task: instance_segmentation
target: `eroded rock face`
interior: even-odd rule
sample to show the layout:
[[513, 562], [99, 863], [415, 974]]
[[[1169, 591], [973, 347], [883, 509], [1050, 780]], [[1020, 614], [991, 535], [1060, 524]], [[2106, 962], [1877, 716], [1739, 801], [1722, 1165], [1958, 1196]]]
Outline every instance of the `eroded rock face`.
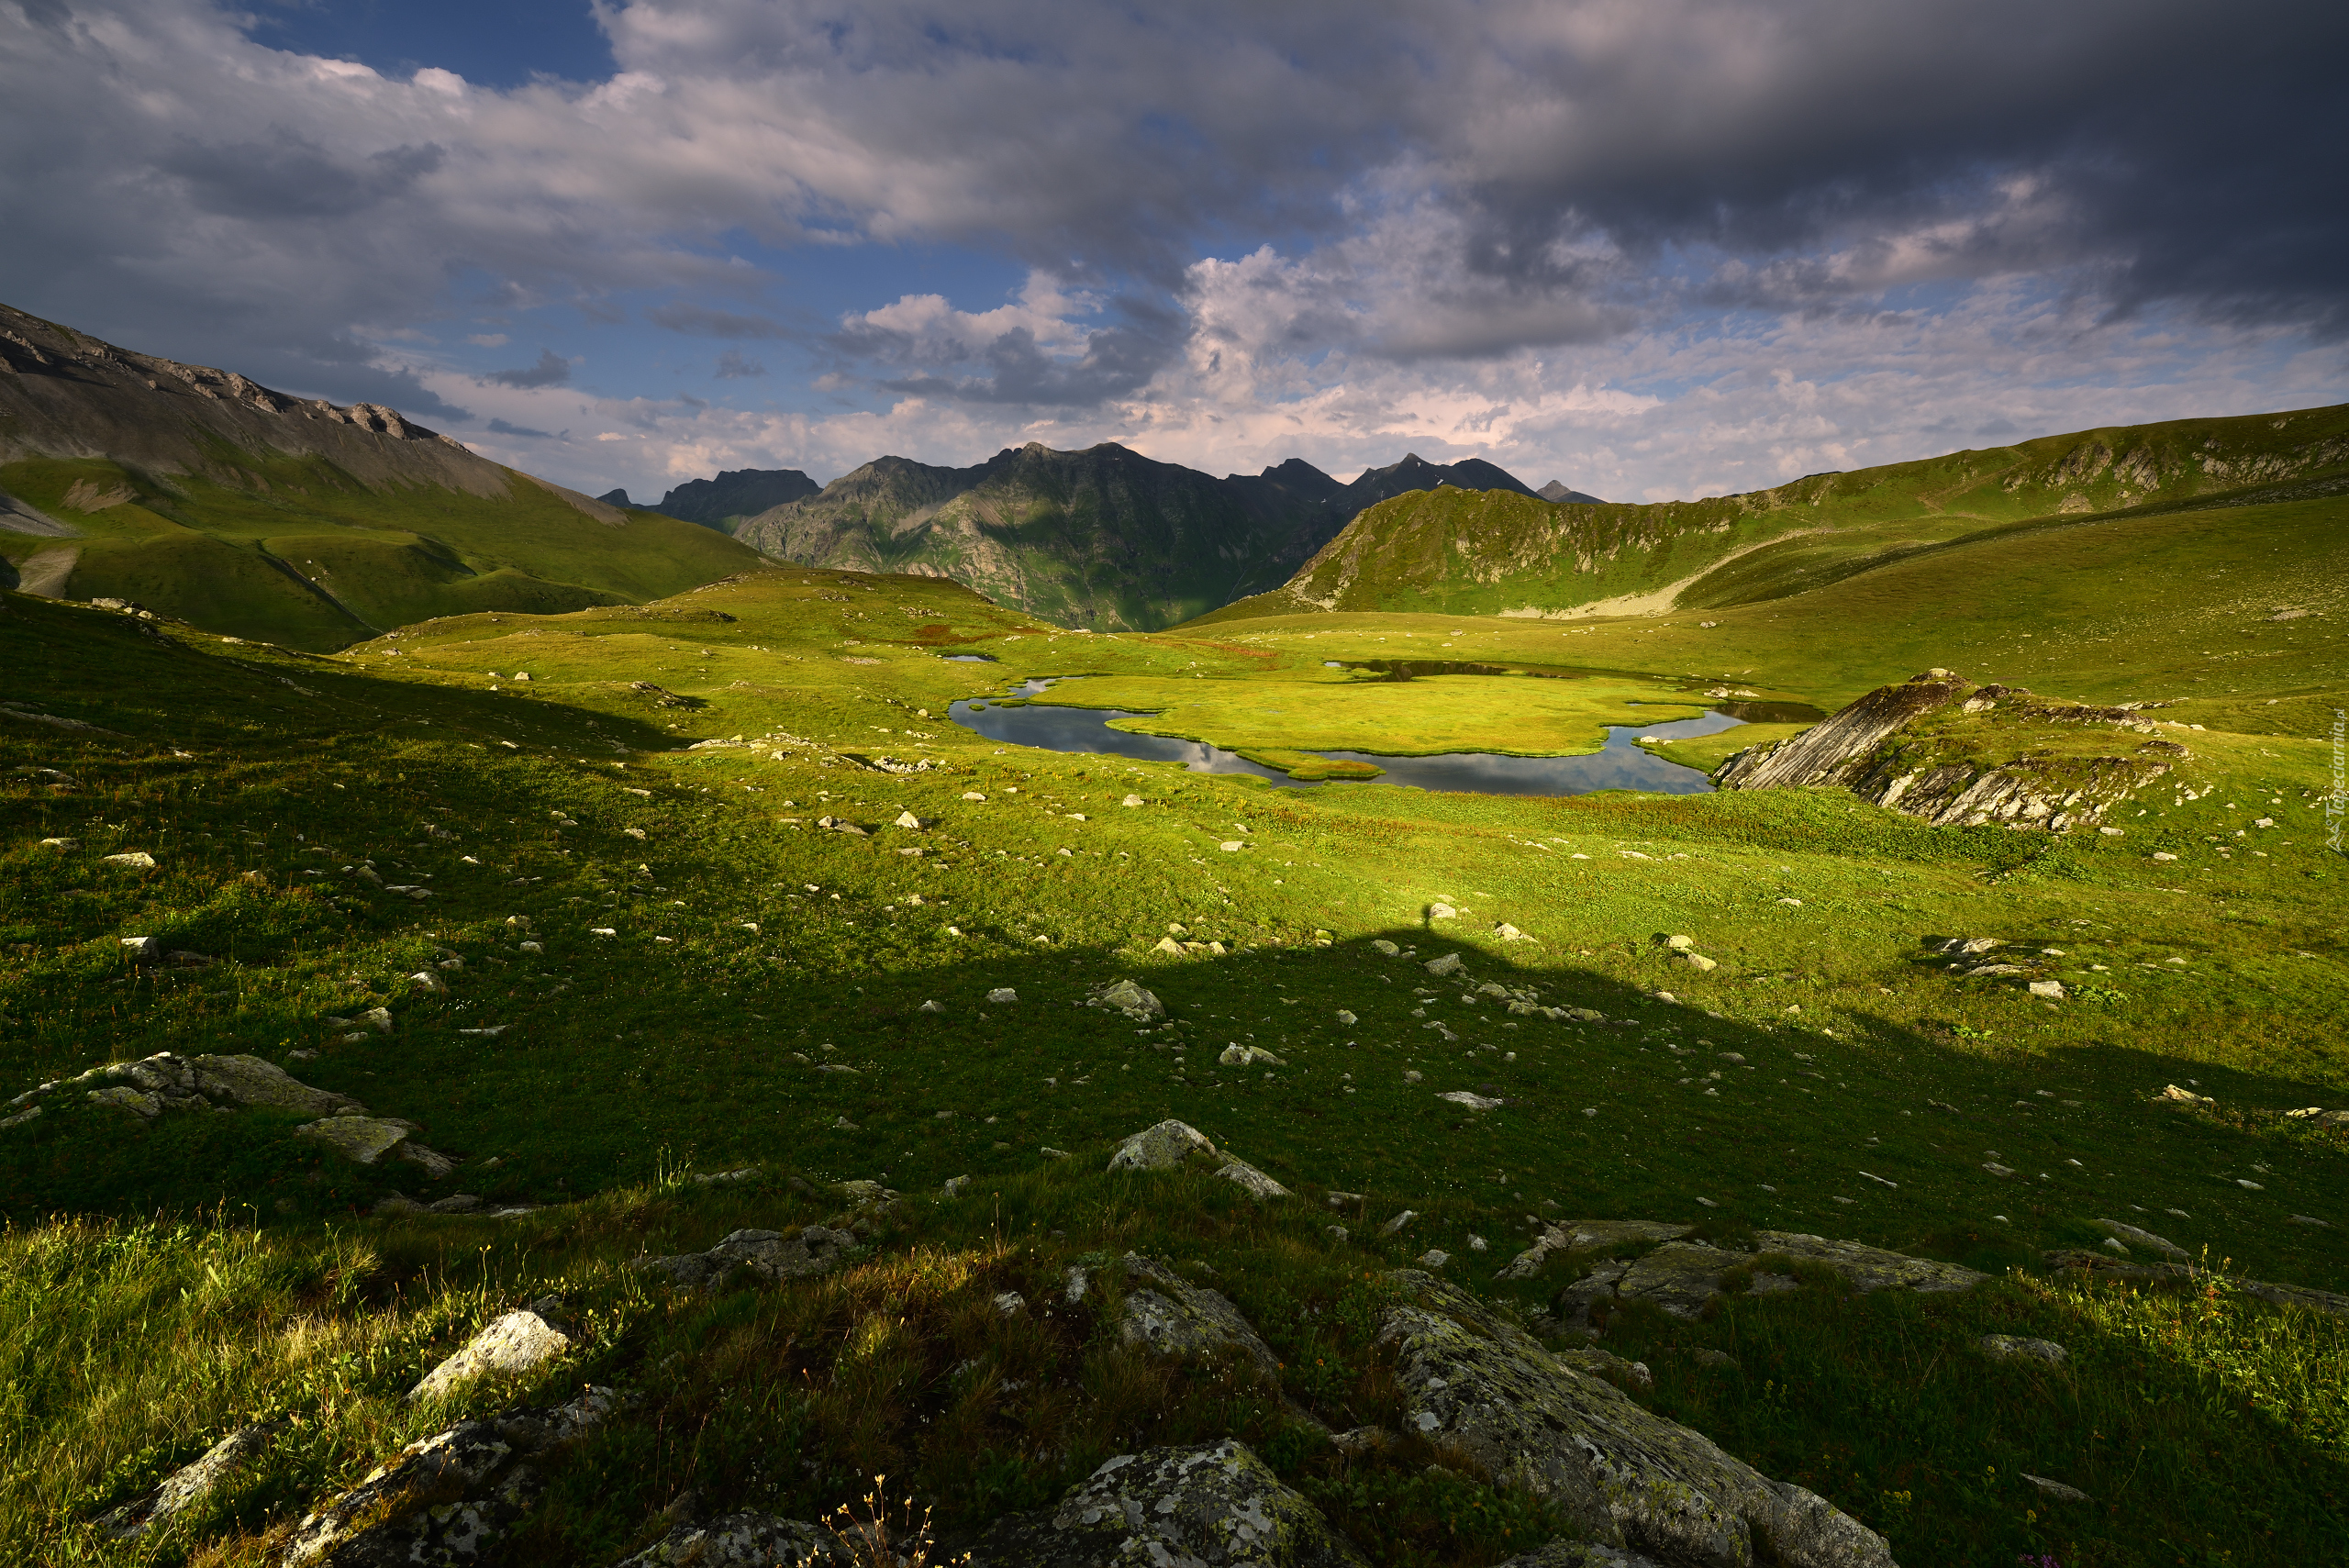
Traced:
[[495, 1544], [529, 1512], [543, 1489], [544, 1478], [535, 1462], [567, 1445], [601, 1422], [618, 1402], [610, 1389], [591, 1388], [571, 1402], [554, 1409], [521, 1409], [486, 1419], [468, 1420], [411, 1444], [351, 1488], [303, 1518], [270, 1560], [276, 1568], [380, 1568], [456, 1565], [487, 1562]]
[[1228, 1440], [1211, 1444], [1152, 1450], [1111, 1459], [1066, 1496], [1056, 1509], [998, 1519], [972, 1555], [973, 1568], [1220, 1568], [1224, 1565], [1261, 1565], [1264, 1568], [1360, 1568], [1362, 1559], [1302, 1495], [1285, 1485], [1244, 1443]]
[[682, 1525], [642, 1551], [625, 1560], [617, 1568], [853, 1568], [857, 1561], [837, 1537], [817, 1526], [756, 1513], [736, 1513], [699, 1525]]
[[1722, 790], [1840, 784], [1875, 803], [1939, 826], [2002, 824], [2059, 830], [2095, 824], [2104, 812], [2166, 773], [2188, 753], [2175, 741], [2139, 741], [2123, 754], [2103, 757], [2040, 756], [2027, 730], [2070, 725], [2095, 725], [2149, 735], [2156, 728], [2132, 709], [2097, 707], [2043, 700], [2026, 691], [1996, 685], [1979, 686], [1938, 668], [1871, 692], [1808, 730], [1731, 756], [1714, 775]]
[[1801, 1568], [1893, 1568], [1883, 1539], [1803, 1488], [1765, 1478], [1698, 1433], [1647, 1410], [1608, 1383], [1572, 1371], [1522, 1333], [1455, 1288], [1425, 1273], [1404, 1270], [1393, 1275], [1406, 1300], [1387, 1313], [1380, 1339], [1394, 1349], [1409, 1427], [1431, 1440], [1460, 1446], [1505, 1485], [1522, 1487], [1575, 1518], [1587, 1541], [1707, 1568], [1748, 1568], [1758, 1560]]
[[766, 1284], [822, 1274], [836, 1267], [859, 1242], [852, 1232], [811, 1224], [796, 1236], [763, 1229], [737, 1229], [706, 1252], [638, 1259], [632, 1266], [658, 1274], [681, 1286], [693, 1289], [720, 1284], [740, 1272]]

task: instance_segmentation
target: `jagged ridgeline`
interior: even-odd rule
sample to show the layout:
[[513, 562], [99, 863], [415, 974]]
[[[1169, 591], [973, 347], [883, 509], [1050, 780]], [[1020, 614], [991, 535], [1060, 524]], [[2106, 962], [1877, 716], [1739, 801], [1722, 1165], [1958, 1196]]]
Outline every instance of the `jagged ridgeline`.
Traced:
[[1647, 505], [1587, 505], [1502, 492], [1441, 489], [1401, 495], [1357, 516], [1280, 589], [1228, 606], [1204, 619], [1224, 621], [1326, 611], [1373, 611], [1519, 616], [1621, 615], [1727, 607], [1792, 595], [1867, 572], [2012, 534], [2171, 511], [2301, 501], [2349, 493], [2349, 406], [2295, 412], [2096, 429], [1852, 473], [1816, 474], [1772, 489], [1703, 500]]
[[759, 564], [759, 556], [708, 528], [645, 511], [627, 512], [492, 462], [384, 406], [296, 399], [230, 373], [152, 358], [0, 306], [0, 584], [57, 598], [128, 600], [214, 631], [326, 651], [435, 617], [487, 611], [551, 613], [662, 597]]
[[1509, 473], [1479, 460], [1439, 466], [1413, 455], [1343, 484], [1300, 460], [1225, 479], [1148, 459], [1113, 442], [1071, 453], [1031, 443], [970, 468], [936, 467], [893, 455], [864, 464], [808, 498], [776, 506], [736, 526], [735, 537], [775, 557], [835, 569], [946, 576], [1041, 618], [1105, 630], [1163, 628], [1276, 585], [1303, 564], [1362, 508], [1407, 491], [1464, 486], [1528, 497], [1533, 493]]

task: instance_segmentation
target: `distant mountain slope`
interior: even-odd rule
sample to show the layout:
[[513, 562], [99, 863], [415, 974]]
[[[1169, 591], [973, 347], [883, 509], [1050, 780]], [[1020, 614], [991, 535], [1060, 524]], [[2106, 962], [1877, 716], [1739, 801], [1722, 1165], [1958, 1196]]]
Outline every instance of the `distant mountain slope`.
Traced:
[[1606, 505], [1599, 497], [1571, 489], [1561, 481], [1553, 479], [1534, 493], [1542, 499], [1553, 502], [1570, 502], [1597, 505]]
[[729, 523], [818, 495], [822, 488], [803, 472], [796, 470], [743, 470], [720, 472], [714, 480], [693, 480], [671, 489], [652, 509], [674, 517], [731, 532]]
[[1422, 492], [1382, 503], [1357, 517], [1283, 587], [1203, 617], [1217, 621], [1341, 609], [1545, 617], [1716, 608], [1800, 592], [1953, 542], [2014, 527], [2056, 525], [2143, 508], [2295, 499], [2349, 491], [2349, 405], [2287, 413], [2097, 429], [1852, 473], [1812, 475], [1764, 492], [1648, 506], [1556, 503], [1502, 490]]
[[422, 618], [473, 610], [549, 612], [661, 596], [761, 564], [759, 556], [701, 527], [643, 511], [629, 513], [488, 461], [386, 407], [292, 398], [232, 373], [139, 354], [0, 306], [0, 584], [57, 597], [131, 599], [214, 630], [317, 649], [339, 647]]
[[1210, 476], [1178, 465], [1156, 462], [1113, 442], [1068, 453], [1031, 443], [970, 468], [942, 468], [885, 456], [841, 477], [815, 496], [775, 507], [737, 526], [736, 538], [780, 559], [835, 568], [944, 575], [1041, 617], [1106, 629], [1155, 629], [1277, 584], [1307, 562], [1361, 508], [1409, 491], [1465, 483], [1529, 492], [1504, 471], [1475, 459], [1445, 467], [1412, 456], [1344, 484], [1296, 458], [1255, 475]]

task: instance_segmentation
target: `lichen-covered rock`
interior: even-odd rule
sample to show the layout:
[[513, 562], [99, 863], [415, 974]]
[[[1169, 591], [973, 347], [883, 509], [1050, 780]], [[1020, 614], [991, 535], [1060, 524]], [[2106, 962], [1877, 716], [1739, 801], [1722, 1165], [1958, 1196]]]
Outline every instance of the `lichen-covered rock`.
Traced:
[[162, 1524], [206, 1496], [269, 1444], [284, 1426], [283, 1418], [245, 1425], [222, 1439], [199, 1458], [172, 1473], [152, 1490], [99, 1518], [98, 1528], [117, 1540], [131, 1540]]
[[1092, 1005], [1113, 1008], [1137, 1022], [1164, 1018], [1165, 1007], [1154, 995], [1130, 979], [1122, 979], [1097, 989], [1089, 999]]
[[1706, 1303], [1720, 1292], [1722, 1273], [1746, 1261], [1745, 1255], [1698, 1243], [1675, 1241], [1664, 1243], [1634, 1262], [1617, 1282], [1616, 1292], [1621, 1296], [1649, 1301], [1673, 1316], [1693, 1319], [1698, 1316]]
[[1549, 1226], [1536, 1241], [1499, 1273], [1499, 1279], [1531, 1278], [1554, 1252], [1613, 1245], [1625, 1241], [1672, 1241], [1688, 1234], [1692, 1226], [1648, 1221], [1585, 1220]]
[[555, 1409], [521, 1409], [486, 1419], [463, 1421], [407, 1446], [361, 1481], [302, 1518], [271, 1558], [276, 1568], [442, 1568], [487, 1562], [495, 1546], [534, 1505], [545, 1485], [540, 1469], [531, 1462], [568, 1444], [599, 1423], [618, 1403], [611, 1389], [591, 1388], [571, 1402]]
[[1304, 1496], [1284, 1485], [1244, 1443], [1230, 1440], [1209, 1444], [1153, 1450], [1112, 1458], [1067, 1495], [1056, 1509], [998, 1519], [972, 1555], [973, 1568], [1215, 1568], [1258, 1564], [1264, 1568], [1358, 1568], [1363, 1560]]
[[625, 1560], [617, 1568], [855, 1568], [857, 1560], [834, 1534], [818, 1527], [763, 1514], [744, 1512], [724, 1516], [702, 1525], [681, 1525], [647, 1549]]
[[414, 1124], [403, 1120], [359, 1116], [336, 1116], [295, 1129], [297, 1135], [317, 1139], [358, 1163], [373, 1165], [382, 1156], [401, 1147], [417, 1129]]
[[795, 1237], [763, 1229], [742, 1229], [732, 1232], [706, 1252], [637, 1259], [632, 1266], [662, 1275], [679, 1286], [696, 1288], [720, 1284], [740, 1273], [766, 1284], [822, 1274], [836, 1267], [857, 1244], [857, 1238], [847, 1230], [810, 1225]]
[[408, 1400], [439, 1398], [477, 1377], [493, 1373], [520, 1373], [533, 1370], [563, 1354], [573, 1344], [572, 1337], [532, 1307], [507, 1312], [486, 1326], [461, 1349], [436, 1367], [410, 1390]]
[[1191, 1162], [1219, 1162], [1221, 1158], [1213, 1142], [1189, 1124], [1170, 1118], [1126, 1139], [1112, 1154], [1106, 1169], [1146, 1171], [1177, 1169]]
[[1596, 1543], [1560, 1540], [1499, 1564], [1497, 1568], [1664, 1568], [1654, 1560], [1642, 1554]]
[[65, 1082], [71, 1084], [101, 1084], [89, 1096], [95, 1101], [125, 1106], [148, 1118], [175, 1108], [205, 1109], [262, 1106], [294, 1110], [306, 1115], [326, 1117], [365, 1108], [349, 1096], [302, 1084], [268, 1061], [248, 1055], [184, 1057], [173, 1052], [161, 1052], [143, 1059], [106, 1063]]
[[1130, 1251], [1122, 1261], [1127, 1282], [1119, 1327], [1121, 1343], [1180, 1360], [1207, 1360], [1236, 1351], [1276, 1379], [1279, 1360], [1229, 1299], [1211, 1288], [1191, 1284], [1154, 1260]]
[[1795, 1568], [1893, 1568], [1883, 1539], [1801, 1487], [1768, 1480], [1700, 1435], [1646, 1409], [1604, 1381], [1574, 1372], [1463, 1292], [1426, 1273], [1402, 1270], [1392, 1276], [1406, 1297], [1385, 1317], [1380, 1340], [1394, 1348], [1408, 1427], [1420, 1436], [1464, 1449], [1504, 1485], [1521, 1487], [1573, 1518], [1587, 1540], [1707, 1568], [1749, 1568], [1759, 1557]]
[[1757, 1251], [1824, 1264], [1863, 1294], [1887, 1288], [1904, 1288], [1927, 1294], [1968, 1291], [1990, 1276], [1957, 1264], [1907, 1255], [1851, 1241], [1829, 1240], [1815, 1235], [1765, 1230], [1753, 1232]]

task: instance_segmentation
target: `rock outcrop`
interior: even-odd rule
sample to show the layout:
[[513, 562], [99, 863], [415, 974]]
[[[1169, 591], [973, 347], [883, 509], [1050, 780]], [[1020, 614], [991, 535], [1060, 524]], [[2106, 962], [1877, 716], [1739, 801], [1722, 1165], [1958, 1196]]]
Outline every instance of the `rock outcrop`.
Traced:
[[700, 1253], [640, 1258], [631, 1266], [659, 1275], [682, 1287], [695, 1289], [718, 1286], [740, 1275], [766, 1284], [829, 1273], [858, 1245], [858, 1238], [850, 1231], [811, 1224], [794, 1236], [765, 1229], [738, 1229]]
[[474, 1379], [495, 1373], [512, 1373], [532, 1371], [562, 1355], [573, 1346], [573, 1335], [549, 1319], [554, 1304], [543, 1302], [503, 1315], [486, 1326], [460, 1350], [432, 1370], [410, 1390], [407, 1398], [412, 1401], [443, 1397]]
[[[1555, 1254], [1637, 1243], [1649, 1249], [1635, 1258], [1604, 1260], [1560, 1293], [1556, 1307], [1567, 1323], [1581, 1322], [1596, 1308], [1615, 1301], [1645, 1301], [1676, 1317], [1695, 1318], [1725, 1286], [1731, 1271], [1743, 1271], [1746, 1289], [1756, 1295], [1798, 1288], [1793, 1275], [1780, 1271], [1797, 1262], [1822, 1265], [1862, 1294], [1892, 1287], [1934, 1293], [1969, 1290], [1989, 1277], [1960, 1265], [1915, 1257], [1860, 1243], [1801, 1233], [1754, 1231], [1752, 1250], [1687, 1240], [1694, 1227], [1650, 1221], [1581, 1221], [1550, 1226], [1535, 1242], [1497, 1273], [1497, 1279], [1530, 1279]], [[1757, 1267], [1776, 1259], [1787, 1260], [1777, 1270]]]
[[618, 1404], [610, 1389], [594, 1387], [556, 1409], [523, 1408], [484, 1419], [466, 1420], [417, 1441], [301, 1519], [271, 1556], [272, 1568], [368, 1568], [489, 1562], [495, 1546], [534, 1507], [545, 1485], [543, 1462], [602, 1422]]
[[705, 1523], [680, 1525], [651, 1546], [622, 1562], [617, 1568], [858, 1568], [861, 1560], [837, 1537], [819, 1527], [760, 1513], [744, 1512], [727, 1515]]
[[971, 1568], [1127, 1568], [1229, 1565], [1232, 1568], [1359, 1568], [1364, 1561], [1303, 1495], [1286, 1485], [1244, 1443], [1229, 1439], [1219, 1442], [1152, 1450], [1109, 1459], [1054, 1508], [997, 1520], [971, 1555]]
[[1841, 785], [1872, 802], [1939, 826], [2004, 825], [2060, 830], [2096, 824], [2104, 813], [2166, 773], [2188, 753], [2176, 741], [2155, 739], [2135, 743], [2125, 754], [2085, 755], [2075, 745], [2055, 749], [2042, 743], [2056, 727], [2101, 726], [2142, 735], [2157, 735], [2157, 727], [2133, 707], [2098, 707], [2046, 701], [2019, 688], [1976, 685], [1946, 670], [1935, 669], [1868, 693], [1806, 731], [1732, 755], [1713, 775], [1722, 790]]
[[1392, 1274], [1405, 1299], [1385, 1318], [1380, 1339], [1395, 1351], [1407, 1423], [1419, 1436], [1465, 1451], [1503, 1485], [1525, 1489], [1573, 1519], [1586, 1540], [1707, 1568], [1744, 1568], [1760, 1561], [1798, 1568], [1894, 1568], [1883, 1539], [1801, 1486], [1768, 1479], [1696, 1432], [1645, 1409], [1610, 1384], [1572, 1370], [1523, 1333], [1451, 1284], [1415, 1270]]

